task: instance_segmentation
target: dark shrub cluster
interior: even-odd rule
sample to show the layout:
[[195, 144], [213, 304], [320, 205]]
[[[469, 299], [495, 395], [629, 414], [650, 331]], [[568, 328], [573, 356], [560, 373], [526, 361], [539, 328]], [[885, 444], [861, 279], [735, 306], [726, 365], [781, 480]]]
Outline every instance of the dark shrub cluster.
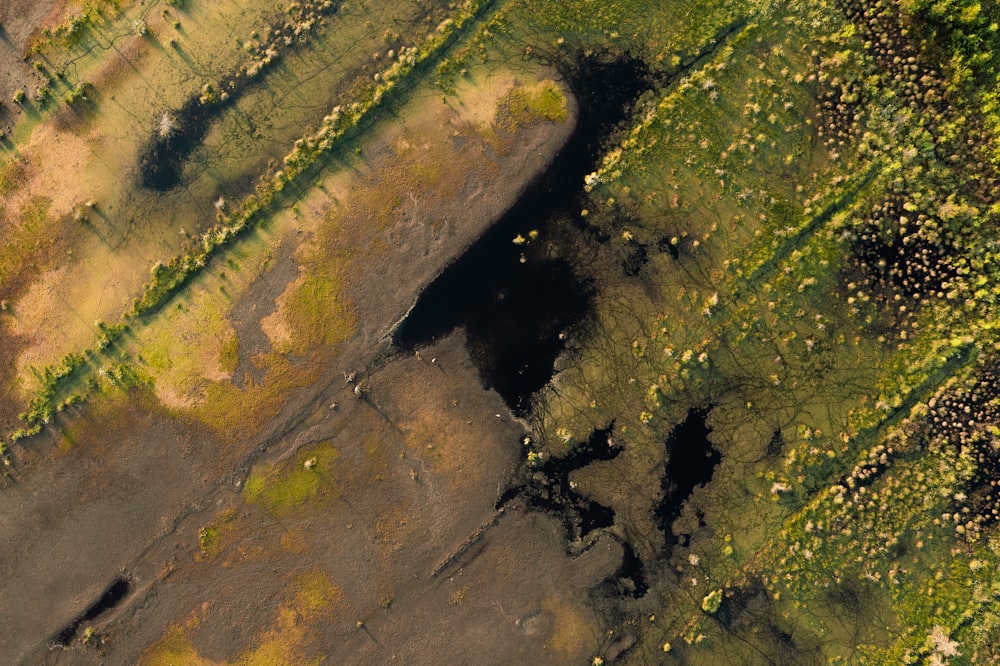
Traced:
[[984, 364], [971, 388], [951, 391], [930, 401], [926, 427], [931, 443], [955, 448], [975, 462], [977, 471], [962, 496], [956, 496], [954, 510], [950, 515], [958, 532], [974, 539], [984, 527], [1000, 522], [1000, 359], [991, 358]]

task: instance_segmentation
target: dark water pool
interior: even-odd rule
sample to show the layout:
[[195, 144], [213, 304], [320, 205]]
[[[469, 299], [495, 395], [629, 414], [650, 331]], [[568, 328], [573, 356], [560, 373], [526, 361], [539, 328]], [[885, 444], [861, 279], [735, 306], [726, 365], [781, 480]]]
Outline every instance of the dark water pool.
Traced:
[[131, 583], [125, 578], [119, 577], [108, 587], [98, 600], [91, 605], [79, 616], [57, 634], [56, 641], [61, 645], [69, 647], [82, 625], [95, 619], [105, 612], [113, 608], [127, 595], [131, 588]]
[[[497, 391], [516, 414], [523, 415], [531, 409], [531, 396], [552, 378], [554, 362], [574, 328], [584, 325], [593, 308], [594, 290], [586, 267], [575, 266], [561, 253], [556, 225], [567, 218], [576, 219], [583, 201], [583, 177], [594, 169], [605, 141], [617, 125], [625, 120], [637, 97], [652, 84], [642, 61], [629, 59], [605, 60], [597, 56], [586, 56], [565, 67], [563, 72], [582, 111], [575, 130], [549, 167], [527, 189], [521, 198], [486, 234], [427, 287], [393, 336], [397, 346], [408, 350], [423, 345], [460, 327], [465, 330], [468, 348], [484, 385]], [[514, 236], [527, 234], [536, 229], [542, 242], [520, 245], [512, 243]]]

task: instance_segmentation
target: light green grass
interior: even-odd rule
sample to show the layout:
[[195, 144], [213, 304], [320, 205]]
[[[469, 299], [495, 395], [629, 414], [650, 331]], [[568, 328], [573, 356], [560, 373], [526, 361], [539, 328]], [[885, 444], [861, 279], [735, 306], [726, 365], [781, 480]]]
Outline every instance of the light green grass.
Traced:
[[260, 505], [272, 514], [278, 516], [287, 515], [302, 505], [317, 499], [321, 492], [332, 497], [337, 497], [336, 485], [329, 475], [340, 452], [329, 441], [303, 451], [285, 463], [260, 465], [254, 468], [244, 486], [243, 495], [249, 503]]

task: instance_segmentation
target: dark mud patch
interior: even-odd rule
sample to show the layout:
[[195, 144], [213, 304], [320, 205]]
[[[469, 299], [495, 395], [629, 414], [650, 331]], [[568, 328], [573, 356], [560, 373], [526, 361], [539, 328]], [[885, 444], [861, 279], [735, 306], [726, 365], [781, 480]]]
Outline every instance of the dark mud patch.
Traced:
[[765, 586], [757, 580], [751, 580], [748, 586], [726, 589], [719, 609], [715, 614], [716, 619], [729, 630], [737, 630], [745, 627], [760, 626], [765, 623], [771, 606], [770, 599]]
[[648, 261], [648, 251], [646, 246], [634, 242], [627, 255], [622, 261], [622, 270], [623, 274], [629, 277], [633, 277], [639, 275], [642, 269]]
[[158, 121], [158, 128], [139, 157], [140, 183], [145, 188], [158, 192], [166, 192], [180, 185], [182, 169], [191, 154], [202, 142], [213, 121], [235, 102], [238, 96], [237, 87], [227, 91], [227, 99], [211, 104], [203, 104], [198, 97], [189, 98], [179, 109], [166, 112]]
[[566, 219], [575, 219], [584, 199], [583, 178], [595, 168], [603, 146], [618, 125], [625, 120], [638, 97], [651, 86], [649, 73], [641, 61], [628, 58], [608, 61], [594, 55], [580, 57], [560, 70], [583, 110], [565, 148], [528, 188], [515, 205], [482, 237], [425, 289], [408, 315], [393, 333], [395, 346], [410, 350], [439, 338], [457, 327], [465, 328], [469, 351], [485, 387], [495, 389], [515, 413], [523, 416], [531, 410], [531, 396], [551, 380], [555, 361], [578, 326], [583, 326], [593, 310], [594, 288], [589, 267], [573, 265], [568, 248], [576, 239], [562, 239]]
[[680, 258], [680, 250], [677, 245], [672, 239], [671, 237], [662, 237], [657, 243], [657, 249], [662, 253], [669, 253], [672, 259], [677, 260]]
[[530, 463], [525, 469], [521, 483], [507, 490], [496, 503], [498, 509], [516, 500], [531, 509], [538, 510], [563, 521], [567, 539], [571, 542], [578, 542], [597, 529], [612, 527], [615, 515], [613, 510], [578, 493], [569, 477], [572, 472], [597, 461], [612, 460], [621, 453], [621, 448], [615, 445], [611, 437], [613, 422], [608, 428], [594, 431], [587, 442], [576, 447], [566, 456], [559, 458], [549, 458], [539, 463]]
[[665, 443], [667, 458], [662, 484], [662, 499], [653, 514], [665, 536], [667, 550], [680, 541], [686, 541], [689, 535], [675, 535], [672, 528], [673, 523], [680, 515], [685, 503], [695, 488], [710, 483], [715, 468], [721, 459], [721, 453], [714, 447], [709, 439], [711, 431], [706, 423], [711, 407], [691, 409], [684, 421], [672, 430]]
[[124, 599], [131, 589], [131, 584], [125, 577], [119, 577], [106, 589], [99, 599], [90, 606], [79, 616], [57, 634], [55, 640], [59, 645], [68, 646], [72, 643], [82, 625], [95, 619], [113, 608]]
[[783, 434], [780, 429], [776, 429], [773, 434], [765, 450], [765, 457], [772, 459], [776, 459], [781, 455], [784, 448], [785, 442]]

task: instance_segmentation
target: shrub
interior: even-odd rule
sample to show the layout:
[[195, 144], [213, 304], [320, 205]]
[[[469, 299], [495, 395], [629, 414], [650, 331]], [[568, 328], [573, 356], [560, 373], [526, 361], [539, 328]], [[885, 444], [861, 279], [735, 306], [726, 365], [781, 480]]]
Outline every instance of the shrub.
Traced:
[[86, 90], [87, 83], [82, 82], [77, 84], [71, 89], [66, 92], [64, 96], [64, 100], [66, 104], [71, 105], [81, 100], [87, 101]]

